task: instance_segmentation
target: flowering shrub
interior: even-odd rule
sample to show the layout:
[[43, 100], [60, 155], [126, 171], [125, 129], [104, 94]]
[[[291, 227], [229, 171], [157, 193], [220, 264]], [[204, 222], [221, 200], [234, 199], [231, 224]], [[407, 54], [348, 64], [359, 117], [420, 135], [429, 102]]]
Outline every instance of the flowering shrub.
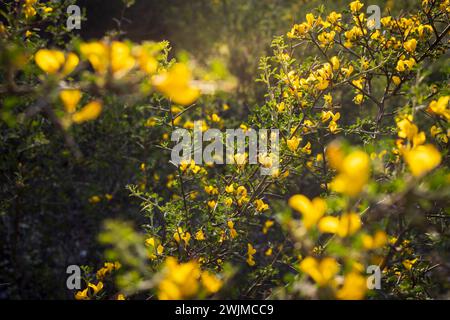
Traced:
[[[39, 121], [55, 127], [74, 160], [83, 163], [84, 150], [78, 146], [106, 132], [133, 136], [132, 141], [142, 147], [132, 165], [133, 174], [127, 185], [128, 194], [140, 205], [141, 216], [127, 217], [138, 221], [139, 227], [123, 220], [107, 219], [97, 239], [106, 246], [104, 266], [97, 271], [84, 266], [84, 288], [74, 293], [76, 299], [118, 298], [123, 299], [149, 297], [161, 299], [224, 298], [322, 298], [326, 299], [415, 298], [420, 299], [444, 297], [448, 294], [448, 205], [450, 174], [448, 169], [449, 105], [448, 70], [440, 67], [448, 63], [449, 0], [421, 2], [420, 8], [400, 16], [387, 15], [381, 18], [381, 28], [377, 30], [365, 12], [363, 3], [355, 0], [342, 12], [327, 12], [323, 7], [310, 13], [283, 36], [274, 38], [271, 47], [274, 54], [260, 59], [258, 83], [265, 88], [264, 101], [259, 101], [246, 120], [233, 117], [234, 101], [225, 93], [211, 94], [227, 88], [229, 79], [216, 79], [199, 67], [192, 70], [187, 62], [168, 61], [169, 44], [148, 42], [139, 44], [113, 37], [90, 42], [74, 39], [63, 49], [48, 48], [42, 40], [24, 42], [23, 28], [9, 24], [0, 24], [0, 64], [5, 73], [0, 89], [4, 106], [2, 131], [17, 130], [22, 137], [31, 134], [23, 128]], [[258, 154], [258, 164], [251, 164], [247, 153], [232, 154], [236, 164], [222, 165], [185, 160], [175, 167], [171, 162], [172, 134], [178, 127], [194, 132], [195, 123], [200, 124], [201, 132], [210, 129], [239, 128], [244, 132], [276, 128], [280, 134], [279, 153]], [[110, 189], [87, 196], [88, 205], [94, 214], [116, 199]], [[52, 12], [35, 1], [25, 1], [22, 10], [25, 20]], [[115, 131], [116, 122], [129, 122], [123, 131]], [[261, 174], [260, 167], [271, 169], [269, 176]], [[83, 126], [91, 126], [92, 132], [83, 131]]]

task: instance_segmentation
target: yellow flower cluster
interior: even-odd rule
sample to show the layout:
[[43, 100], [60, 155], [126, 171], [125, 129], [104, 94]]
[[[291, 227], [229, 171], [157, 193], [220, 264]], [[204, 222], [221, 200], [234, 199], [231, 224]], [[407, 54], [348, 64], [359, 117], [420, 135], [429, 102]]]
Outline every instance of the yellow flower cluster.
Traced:
[[412, 173], [416, 177], [420, 177], [432, 170], [440, 164], [442, 157], [440, 153], [433, 145], [429, 144], [424, 145], [426, 138], [424, 132], [419, 132], [418, 127], [414, 124], [412, 115], [407, 115], [402, 117], [397, 118], [398, 136], [401, 139], [397, 141], [397, 145], [407, 164]]
[[158, 298], [161, 300], [176, 300], [193, 298], [203, 289], [208, 294], [213, 294], [219, 291], [223, 284], [223, 281], [218, 277], [210, 272], [201, 270], [198, 263], [194, 261], [190, 261], [185, 263], [178, 263], [177, 259], [171, 257], [166, 258], [162, 272], [162, 279], [158, 285]]
[[36, 14], [36, 10], [34, 7], [35, 3], [36, 5], [37, 0], [25, 0], [25, 2], [23, 5], [23, 12], [25, 16], [25, 19], [29, 19], [35, 16]]
[[178, 227], [176, 232], [175, 232], [173, 236], [174, 240], [178, 243], [180, 243], [181, 240], [183, 240], [185, 246], [188, 246], [191, 238], [191, 234], [187, 231], [185, 232], [182, 227]]
[[332, 168], [337, 170], [338, 174], [330, 184], [331, 189], [336, 192], [344, 194], [353, 197], [357, 196], [368, 182], [370, 174], [370, 161], [369, 157], [365, 152], [358, 150], [352, 152], [345, 156], [338, 143], [333, 143], [328, 146], [326, 152], [327, 158]]
[[256, 250], [253, 246], [252, 244], [248, 243], [247, 246], [247, 259], [246, 261], [249, 266], [254, 266], [256, 263], [253, 256], [256, 252]]
[[149, 257], [151, 260], [155, 260], [156, 259], [158, 255], [162, 255], [164, 248], [160, 242], [155, 237], [151, 237], [145, 240], [145, 244], [149, 247]]

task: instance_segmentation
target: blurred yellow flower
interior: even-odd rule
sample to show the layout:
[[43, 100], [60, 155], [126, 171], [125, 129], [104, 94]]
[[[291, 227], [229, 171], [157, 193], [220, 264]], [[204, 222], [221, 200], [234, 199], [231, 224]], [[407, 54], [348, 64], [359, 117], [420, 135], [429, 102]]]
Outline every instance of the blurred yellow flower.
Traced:
[[441, 162], [442, 157], [439, 151], [431, 144], [425, 145], [420, 145], [410, 150], [404, 150], [403, 155], [406, 162], [413, 175], [417, 177], [421, 177], [438, 166]]
[[345, 237], [350, 236], [357, 232], [361, 227], [361, 222], [359, 214], [355, 213], [345, 213], [340, 217], [334, 217], [332, 216], [324, 217], [319, 221], [318, 226], [319, 230], [324, 233], [331, 233], [336, 234], [341, 237]]
[[199, 97], [200, 91], [191, 85], [191, 72], [185, 64], [180, 63], [176, 63], [167, 71], [161, 73], [153, 77], [153, 84], [157, 90], [165, 95], [174, 102], [183, 105], [190, 105]]
[[325, 212], [327, 207], [325, 201], [319, 198], [314, 198], [311, 202], [306, 196], [299, 194], [292, 196], [289, 200], [289, 206], [295, 210], [301, 213], [303, 218], [303, 222], [306, 228], [309, 229], [316, 225], [316, 224]]
[[208, 292], [209, 293], [215, 293], [219, 291], [223, 284], [223, 281], [215, 275], [207, 271], [201, 273], [201, 281], [203, 286]]
[[66, 112], [70, 113], [74, 113], [79, 102], [81, 98], [81, 91], [79, 90], [72, 90], [68, 89], [70, 90], [62, 90], [59, 94], [60, 98], [63, 103]]
[[72, 53], [65, 55], [62, 51], [56, 50], [40, 49], [35, 55], [35, 61], [39, 68], [45, 72], [49, 74], [55, 74], [59, 72], [64, 76], [70, 74], [77, 66], [79, 62], [78, 56]]
[[332, 283], [336, 274], [338, 273], [340, 268], [338, 263], [334, 258], [328, 257], [324, 258], [320, 261], [312, 257], [307, 257], [301, 261], [300, 266], [300, 270], [305, 273], [309, 275], [319, 286], [324, 286], [328, 285]]
[[360, 300], [364, 298], [367, 290], [367, 279], [359, 273], [355, 271], [353, 271], [345, 275], [344, 282], [343, 286], [337, 291], [336, 298], [343, 300]]
[[72, 121], [75, 123], [80, 123], [88, 121], [95, 120], [101, 114], [102, 108], [102, 103], [99, 101], [91, 101], [79, 111], [72, 114]]
[[158, 298], [161, 300], [173, 300], [186, 299], [195, 296], [199, 289], [199, 285], [198, 280], [201, 274], [199, 266], [196, 262], [192, 261], [185, 263], [179, 263], [174, 257], [168, 257], [165, 261], [163, 271], [164, 278], [160, 282], [158, 285]]
[[263, 234], [267, 234], [269, 229], [274, 225], [274, 221], [272, 220], [267, 220], [264, 225], [262, 230]]
[[381, 248], [387, 244], [388, 240], [386, 233], [384, 231], [378, 230], [374, 235], [374, 236], [367, 235], [363, 235], [362, 238], [362, 242], [365, 249], [371, 250], [379, 248]]
[[336, 192], [345, 194], [351, 196], [355, 196], [359, 194], [369, 180], [370, 168], [370, 160], [368, 155], [364, 152], [359, 150], [351, 152], [351, 153], [343, 158], [336, 158], [337, 153], [334, 155], [327, 150], [327, 155], [334, 157], [334, 159], [330, 159], [330, 163], [334, 168], [338, 170], [338, 175], [333, 180], [330, 185], [331, 189]]

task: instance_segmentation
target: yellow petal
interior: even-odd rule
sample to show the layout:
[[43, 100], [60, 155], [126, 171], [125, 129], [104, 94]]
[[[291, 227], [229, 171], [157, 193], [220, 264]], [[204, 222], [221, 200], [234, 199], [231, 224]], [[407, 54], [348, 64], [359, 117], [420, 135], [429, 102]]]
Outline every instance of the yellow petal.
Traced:
[[361, 227], [361, 222], [359, 214], [353, 213], [344, 213], [339, 220], [339, 226], [337, 234], [341, 237], [344, 237], [352, 235], [358, 231]]
[[428, 144], [429, 145], [421, 145], [416, 147], [411, 150], [405, 151], [403, 155], [408, 166], [414, 176], [419, 177], [424, 175], [439, 165], [441, 162], [442, 157], [439, 151], [432, 145]]
[[64, 53], [60, 51], [56, 50], [41, 49], [36, 53], [35, 57], [35, 61], [38, 66], [44, 71], [50, 74], [53, 74], [59, 71], [65, 60]]
[[102, 106], [101, 102], [97, 101], [92, 101], [85, 106], [79, 111], [73, 114], [72, 118], [73, 122], [77, 123], [81, 123], [87, 121], [93, 120], [97, 118], [100, 114], [102, 110]]
[[320, 220], [318, 226], [319, 230], [323, 233], [333, 233], [333, 234], [337, 232], [339, 228], [339, 220], [337, 217], [327, 216], [329, 217], [325, 217]]
[[81, 91], [77, 90], [62, 90], [59, 95], [64, 105], [66, 112], [71, 113], [75, 112], [76, 111], [76, 107], [79, 102], [81, 98]]
[[191, 73], [187, 66], [181, 63], [177, 63], [170, 68], [170, 70], [164, 72], [158, 75], [153, 77], [153, 84], [157, 90], [165, 95], [174, 102], [180, 104], [184, 105], [188, 105], [194, 102], [200, 95], [200, 91], [190, 85], [191, 77]]
[[79, 61], [79, 59], [77, 55], [73, 53], [69, 53], [66, 58], [66, 63], [65, 61], [64, 67], [62, 73], [64, 76], [68, 75], [73, 72], [78, 65]]

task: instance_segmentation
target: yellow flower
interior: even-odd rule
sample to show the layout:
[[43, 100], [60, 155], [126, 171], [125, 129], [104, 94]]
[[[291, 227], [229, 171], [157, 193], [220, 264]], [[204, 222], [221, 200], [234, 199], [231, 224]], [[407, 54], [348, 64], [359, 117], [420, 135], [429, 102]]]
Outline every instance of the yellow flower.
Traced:
[[325, 96], [324, 94], [324, 99], [326, 104], [330, 106], [332, 105], [332, 101], [333, 101], [331, 94], [326, 94]]
[[363, 6], [363, 4], [358, 0], [354, 1], [349, 4], [350, 10], [353, 12], [351, 13], [356, 13], [360, 11]]
[[146, 47], [145, 44], [143, 45], [134, 47], [132, 50], [133, 55], [135, 56], [139, 65], [140, 69], [148, 74], [152, 74], [156, 72], [157, 71], [158, 63], [157, 61]]
[[347, 68], [343, 67], [342, 69], [341, 67], [341, 71], [346, 75], [344, 76], [348, 77], [353, 73], [354, 69], [352, 65], [348, 65], [350, 66]]
[[146, 239], [146, 241], [145, 242], [147, 246], [151, 247], [151, 250], [149, 254], [149, 258], [152, 260], [156, 259], [157, 257], [156, 253], [157, 254], [160, 255], [163, 253], [164, 249], [164, 248], [160, 243], [157, 245], [156, 246], [157, 242], [154, 237], [153, 237]]
[[316, 259], [312, 257], [307, 257], [301, 261], [300, 266], [300, 270], [305, 273], [309, 275], [319, 286], [325, 286], [332, 283], [334, 277], [339, 271], [339, 266], [337, 262], [334, 258], [329, 257], [323, 258], [320, 262]]
[[127, 74], [136, 64], [134, 57], [132, 56], [130, 46], [124, 43], [117, 41], [113, 41], [110, 45], [103, 42], [98, 41], [96, 42], [84, 43], [80, 45], [80, 51], [89, 61], [97, 73], [103, 75], [110, 69], [115, 78], [120, 78]]
[[352, 271], [345, 276], [343, 286], [337, 291], [336, 298], [343, 300], [359, 300], [364, 298], [367, 290], [367, 279], [356, 271]]
[[242, 198], [247, 196], [248, 193], [246, 188], [243, 186], [239, 186], [236, 191], [236, 194], [238, 198]]
[[101, 198], [99, 196], [95, 195], [91, 197], [90, 197], [88, 201], [90, 202], [88, 203], [95, 204], [101, 201]]
[[330, 121], [329, 125], [328, 126], [329, 131], [334, 134], [336, 134], [339, 130], [337, 123], [334, 121]]
[[405, 42], [404, 42], [403, 46], [405, 50], [411, 53], [415, 51], [417, 44], [417, 40], [415, 39], [411, 39]]
[[183, 105], [190, 105], [199, 97], [200, 93], [198, 89], [193, 87], [190, 83], [191, 81], [191, 73], [187, 66], [181, 63], [177, 63], [170, 68], [170, 70], [161, 73], [153, 78], [153, 84], [157, 90], [165, 95], [174, 102]]
[[399, 72], [404, 72], [408, 70], [411, 70], [413, 66], [414, 66], [416, 62], [415, 62], [414, 58], [409, 58], [411, 59], [405, 60], [400, 59], [397, 63], [396, 70]]
[[410, 150], [404, 150], [403, 155], [406, 162], [413, 175], [416, 177], [420, 177], [426, 174], [430, 171], [437, 167], [441, 162], [442, 157], [440, 153], [433, 145], [429, 144], [425, 145], [420, 145]]
[[186, 247], [187, 245], [188, 247], [191, 236], [189, 232], [184, 232], [182, 228], [183, 227], [178, 227], [176, 232], [175, 232], [173, 236], [174, 240], [178, 243], [180, 243], [180, 240], [183, 240], [185, 244]]
[[207, 186], [205, 186], [204, 189], [207, 194], [212, 195], [217, 195], [219, 192], [217, 188], [211, 185]]
[[116, 298], [116, 300], [126, 300], [125, 296], [122, 294], [118, 294]]
[[207, 204], [209, 208], [214, 209], [214, 208], [216, 205], [216, 201], [212, 200], [211, 200], [207, 202]]
[[341, 237], [346, 237], [352, 235], [358, 231], [361, 227], [361, 221], [359, 215], [355, 213], [344, 213], [340, 218], [331, 216], [325, 217], [321, 219], [318, 224], [319, 230], [324, 233], [331, 233], [336, 234]]
[[223, 284], [223, 281], [215, 275], [207, 271], [206, 271], [201, 274], [201, 278], [202, 284], [208, 292], [209, 293], [215, 293], [219, 291]]
[[227, 225], [230, 230], [230, 235], [232, 239], [236, 238], [238, 234], [234, 227], [234, 222], [230, 220], [228, 220], [227, 223]]
[[381, 22], [385, 27], [390, 25], [392, 20], [392, 17], [390, 16], [385, 17], [381, 18]]
[[333, 70], [338, 70], [340, 66], [340, 62], [338, 57], [337, 56], [333, 56], [330, 60], [332, 64]]
[[261, 199], [257, 199], [256, 201], [255, 199], [256, 210], [260, 212], [262, 212], [268, 210], [269, 208], [268, 204], [264, 203], [265, 202]]
[[107, 72], [109, 63], [109, 48], [105, 43], [97, 41], [99, 42], [83, 43], [80, 46], [80, 51], [83, 56], [87, 58], [94, 69], [97, 73], [104, 74]]
[[434, 125], [430, 128], [430, 131], [431, 135], [439, 141], [446, 144], [447, 142], [448, 144], [448, 137], [441, 127], [436, 127], [438, 126]]
[[265, 252], [266, 257], [267, 256], [271, 256], [273, 252], [273, 250], [270, 246]]
[[295, 136], [291, 137], [293, 138], [287, 140], [287, 145], [290, 151], [295, 152], [297, 150], [300, 143], [302, 139]]
[[295, 210], [301, 213], [303, 218], [303, 222], [306, 228], [309, 229], [313, 227], [323, 215], [325, 212], [327, 207], [325, 201], [319, 198], [314, 198], [311, 202], [306, 196], [299, 194], [292, 196], [289, 200], [289, 206]]
[[205, 240], [205, 237], [203, 232], [200, 228], [200, 230], [198, 230], [195, 236], [195, 239], [199, 241], [201, 241]]
[[308, 13], [307, 15], [306, 13], [306, 19], [308, 26], [312, 27], [315, 21], [314, 15], [312, 13]]
[[354, 100], [355, 104], [359, 105], [363, 102], [364, 98], [364, 95], [362, 94], [358, 94], [354, 97], [353, 102]]
[[401, 83], [401, 79], [397, 76], [393, 76], [392, 79], [395, 85], [399, 85]]
[[165, 261], [163, 271], [164, 278], [160, 282], [158, 285], [158, 298], [161, 300], [172, 300], [187, 299], [193, 297], [198, 292], [199, 286], [198, 282], [201, 272], [198, 264], [192, 261], [185, 263], [178, 263], [176, 259], [172, 257], [168, 257]]
[[330, 159], [330, 163], [339, 173], [333, 180], [330, 186], [333, 191], [345, 194], [350, 196], [354, 196], [358, 195], [366, 184], [369, 178], [370, 164], [369, 156], [365, 152], [357, 150], [344, 157], [340, 154], [337, 158], [338, 152], [333, 154], [327, 150], [327, 155], [331, 154], [334, 159]]
[[233, 199], [230, 197], [226, 197], [224, 201], [225, 205], [229, 207], [233, 204]]
[[73, 113], [72, 117], [72, 121], [75, 123], [80, 123], [88, 121], [95, 120], [100, 114], [102, 110], [102, 103], [99, 101], [92, 101], [83, 107], [80, 111]]
[[135, 61], [131, 54], [131, 51], [129, 46], [123, 42], [113, 41], [111, 45], [111, 51], [110, 55], [111, 61], [111, 68], [113, 75], [117, 78], [123, 77], [127, 73], [135, 66]]
[[25, 16], [26, 19], [29, 19], [35, 16], [37, 12], [36, 11], [34, 7], [32, 5], [37, 1], [32, 1], [28, 0], [24, 5], [23, 8], [23, 12]]
[[64, 76], [69, 74], [75, 69], [79, 62], [79, 58], [74, 53], [70, 53], [66, 56], [62, 51], [56, 50], [40, 49], [35, 55], [35, 61], [39, 68], [46, 72], [50, 74], [55, 74], [61, 72]]
[[338, 13], [337, 13], [334, 11], [330, 13], [327, 18], [327, 21], [331, 23], [332, 24], [336, 23], [336, 22], [342, 18], [342, 14]]
[[397, 126], [399, 130], [397, 135], [401, 138], [409, 140], [412, 144], [414, 146], [420, 145], [424, 143], [426, 138], [424, 132], [419, 132], [419, 130], [417, 126], [412, 122], [412, 115], [407, 115], [402, 118], [396, 119]]
[[450, 96], [442, 96], [437, 100], [431, 101], [429, 105], [427, 110], [435, 114], [442, 116], [448, 121], [450, 121], [450, 110], [448, 107]]
[[255, 264], [255, 262], [253, 256], [256, 252], [256, 248], [255, 250], [252, 244], [248, 243], [248, 245], [247, 256], [248, 256], [246, 261], [249, 266], [254, 266]]
[[419, 258], [416, 258], [412, 260], [407, 259], [402, 262], [402, 264], [407, 270], [411, 270], [413, 266], [417, 263], [418, 259]]
[[95, 285], [91, 283], [88, 284], [88, 288], [89, 287], [93, 289], [93, 295], [97, 295], [96, 294], [103, 289], [103, 282], [99, 281], [97, 284], [98, 285]]
[[272, 220], [267, 220], [264, 225], [263, 230], [262, 229], [263, 234], [267, 234], [268, 230], [274, 225], [274, 221]]
[[76, 111], [76, 107], [78, 104], [81, 98], [81, 91], [77, 90], [62, 90], [59, 94], [59, 96], [64, 105], [66, 112], [70, 113], [74, 113]]
[[238, 153], [234, 155], [234, 160], [237, 165], [242, 166], [246, 164], [247, 162], [247, 154], [245, 153]]
[[78, 291], [75, 295], [75, 299], [78, 300], [89, 300], [88, 291], [89, 288], [87, 288], [82, 291]]
[[356, 80], [352, 80], [352, 84], [356, 87], [361, 90], [363, 89], [363, 85], [364, 79], [362, 78], [360, 78]]
[[229, 184], [231, 185], [226, 186], [225, 191], [228, 193], [232, 193], [234, 192], [234, 188], [233, 184]]
[[379, 248], [381, 248], [387, 244], [388, 240], [386, 233], [383, 231], [377, 231], [373, 237], [369, 235], [363, 235], [362, 240], [363, 245], [365, 249], [371, 250]]

